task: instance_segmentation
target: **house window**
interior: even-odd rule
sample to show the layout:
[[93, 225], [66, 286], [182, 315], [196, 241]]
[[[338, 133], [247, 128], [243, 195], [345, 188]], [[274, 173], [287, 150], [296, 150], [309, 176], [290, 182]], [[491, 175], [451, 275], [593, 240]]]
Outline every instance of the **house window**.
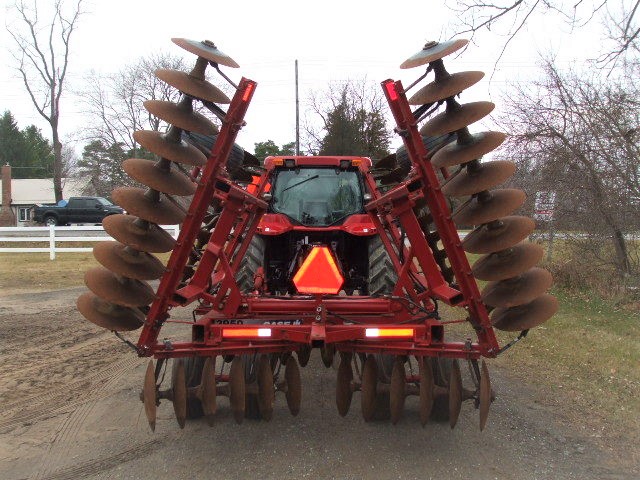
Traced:
[[18, 218], [20, 222], [27, 222], [31, 220], [31, 207], [19, 207], [18, 210]]

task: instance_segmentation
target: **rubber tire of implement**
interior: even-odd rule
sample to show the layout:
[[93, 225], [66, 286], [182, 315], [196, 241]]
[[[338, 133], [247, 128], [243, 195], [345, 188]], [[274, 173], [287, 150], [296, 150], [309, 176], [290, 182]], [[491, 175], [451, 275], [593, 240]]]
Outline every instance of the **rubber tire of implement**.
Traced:
[[[201, 357], [187, 357], [183, 358], [187, 388], [195, 387], [200, 385], [205, 358]], [[187, 419], [194, 419], [202, 417], [204, 414], [200, 400], [196, 398], [191, 398], [187, 397]], [[174, 360], [172, 368], [175, 370], [178, 362]]]
[[[429, 137], [423, 136], [422, 140], [429, 153], [429, 158], [433, 156], [439, 149], [457, 138], [455, 134], [446, 134], [436, 137]], [[412, 165], [406, 149], [403, 145], [396, 150], [396, 165], [401, 168], [404, 176], [407, 176], [410, 170]]]
[[[435, 385], [448, 388], [450, 374], [453, 360], [449, 358], [431, 358], [434, 380]], [[449, 422], [449, 399], [447, 395], [437, 395], [434, 400], [431, 416], [430, 418], [438, 422]]]
[[[231, 177], [231, 179], [235, 179], [235, 173], [243, 164], [245, 152], [243, 148], [234, 143], [230, 151], [226, 166], [227, 171]], [[217, 137], [217, 135], [209, 136], [192, 132], [188, 134], [183, 133], [182, 138], [186, 141], [191, 143], [196, 142], [210, 152]]]
[[262, 267], [264, 263], [265, 251], [265, 239], [256, 234], [254, 235], [246, 252], [240, 263], [239, 267], [236, 274], [236, 280], [239, 287], [242, 292], [246, 293], [254, 291], [254, 277], [259, 267]]

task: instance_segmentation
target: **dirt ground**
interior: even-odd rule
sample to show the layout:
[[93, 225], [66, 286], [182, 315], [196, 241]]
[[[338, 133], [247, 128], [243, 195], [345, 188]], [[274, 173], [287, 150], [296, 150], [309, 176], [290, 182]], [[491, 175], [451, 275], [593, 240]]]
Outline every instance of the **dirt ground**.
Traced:
[[586, 428], [578, 416], [568, 415], [543, 393], [514, 378], [505, 368], [492, 368], [492, 382], [497, 394], [485, 432], [479, 432], [477, 410], [465, 402], [457, 428], [431, 421], [424, 429], [419, 422], [416, 397], [408, 397], [404, 418], [395, 427], [388, 422], [365, 423], [359, 413], [359, 393], [355, 394], [350, 413], [343, 419], [337, 413], [334, 403], [335, 369], [324, 369], [315, 350], [309, 365], [302, 371], [303, 389], [302, 411], [297, 418], [289, 415], [283, 395], [278, 393], [272, 422], [245, 421], [241, 426], [234, 423], [226, 399], [220, 399], [215, 426], [209, 427], [204, 420], [189, 421], [183, 431], [178, 428], [170, 403], [164, 401], [159, 409], [156, 433], [150, 431], [138, 396], [146, 363], [110, 334], [81, 319], [73, 304], [82, 287], [49, 292], [0, 292], [0, 479], [27, 479], [247, 479], [328, 478], [351, 479], [429, 479], [434, 478], [517, 479], [639, 479], [638, 446], [622, 433], [618, 439], [604, 439], [595, 428]]

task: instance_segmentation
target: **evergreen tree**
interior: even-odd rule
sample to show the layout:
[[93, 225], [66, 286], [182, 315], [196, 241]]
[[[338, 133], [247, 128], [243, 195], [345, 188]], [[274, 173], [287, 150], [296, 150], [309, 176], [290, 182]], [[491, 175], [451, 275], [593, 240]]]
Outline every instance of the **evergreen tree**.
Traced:
[[82, 157], [77, 164], [79, 176], [88, 177], [88, 182], [85, 194], [89, 194], [106, 197], [110, 196], [112, 190], [117, 187], [130, 185], [134, 182], [126, 175], [121, 166], [121, 162], [129, 157], [120, 143], [116, 143], [108, 146], [98, 140], [94, 140], [84, 147]]
[[387, 155], [390, 141], [390, 133], [384, 115], [386, 108], [383, 98], [378, 90], [373, 88], [364, 81], [349, 81], [338, 84], [331, 84], [326, 92], [311, 97], [311, 107], [314, 112], [322, 121], [322, 130], [318, 131], [311, 127], [307, 127], [307, 141], [309, 149], [321, 155], [354, 155], [381, 158]]
[[262, 162], [265, 158], [269, 156], [288, 155], [295, 155], [295, 142], [291, 142], [283, 145], [282, 148], [278, 147], [273, 140], [268, 140], [264, 142], [258, 142], [254, 144], [254, 155]]
[[52, 178], [52, 167], [54, 157], [52, 147], [48, 140], [43, 137], [40, 130], [36, 126], [31, 125], [20, 131], [14, 118], [10, 111], [5, 111], [0, 118], [0, 165], [8, 164], [12, 166], [12, 178]]

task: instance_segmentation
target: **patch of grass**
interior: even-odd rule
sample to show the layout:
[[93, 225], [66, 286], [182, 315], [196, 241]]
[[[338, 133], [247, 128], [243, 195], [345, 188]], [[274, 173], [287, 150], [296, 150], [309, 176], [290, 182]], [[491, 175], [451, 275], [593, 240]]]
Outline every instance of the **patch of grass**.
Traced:
[[7, 292], [22, 290], [52, 290], [83, 285], [83, 278], [86, 270], [98, 265], [91, 252], [85, 253], [57, 253], [55, 261], [49, 260], [49, 253], [0, 253], [0, 290]]
[[[563, 290], [555, 290], [554, 294], [558, 297], [560, 305], [558, 313], [545, 324], [532, 330], [527, 338], [497, 359], [496, 364], [503, 366], [528, 383], [533, 383], [545, 388], [551, 396], [546, 401], [557, 402], [558, 406], [582, 417], [585, 423], [593, 422], [601, 428], [604, 434], [617, 435], [624, 424], [626, 431], [640, 431], [640, 314], [637, 310], [625, 309], [614, 302], [600, 297]], [[499, 341], [503, 344], [513, 338], [514, 334], [498, 332]]]
[[[99, 265], [91, 252], [73, 253], [57, 252], [55, 260], [49, 260], [49, 253], [0, 253], [0, 294], [10, 292], [34, 290], [53, 290], [84, 285], [84, 273], [89, 269]], [[164, 254], [158, 256], [165, 264], [170, 254]], [[68, 244], [65, 247], [78, 246], [93, 246], [80, 244], [76, 245]]]

